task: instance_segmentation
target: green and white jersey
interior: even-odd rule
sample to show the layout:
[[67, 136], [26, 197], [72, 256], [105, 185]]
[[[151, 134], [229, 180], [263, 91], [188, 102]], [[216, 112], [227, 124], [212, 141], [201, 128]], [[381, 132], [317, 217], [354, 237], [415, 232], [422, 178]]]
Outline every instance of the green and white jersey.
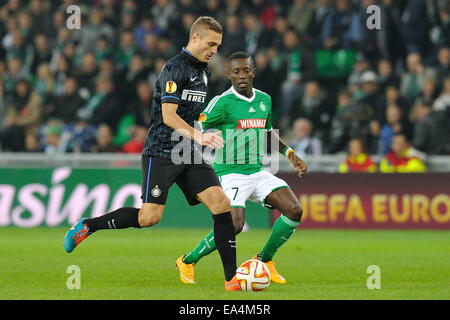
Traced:
[[204, 131], [214, 128], [220, 130], [224, 139], [225, 143], [223, 148], [216, 150], [213, 166], [214, 169], [219, 176], [232, 173], [251, 174], [258, 172], [262, 170], [262, 161], [265, 151], [266, 131], [272, 129], [272, 106], [271, 97], [267, 94], [257, 89], [253, 89], [253, 96], [248, 98], [240, 94], [232, 87], [221, 95], [214, 97], [200, 115], [199, 120]]

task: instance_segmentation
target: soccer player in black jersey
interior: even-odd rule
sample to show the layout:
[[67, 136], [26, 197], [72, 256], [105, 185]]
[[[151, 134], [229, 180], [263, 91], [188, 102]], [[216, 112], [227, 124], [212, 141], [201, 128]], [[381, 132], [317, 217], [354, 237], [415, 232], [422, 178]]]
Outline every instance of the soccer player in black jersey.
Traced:
[[240, 290], [235, 277], [236, 267], [236, 246], [234, 229], [230, 210], [230, 201], [223, 191], [217, 176], [207, 163], [195, 161], [196, 151], [201, 150], [203, 146], [218, 148], [224, 145], [219, 132], [213, 133], [204, 133], [194, 128], [194, 123], [199, 117], [206, 95], [208, 78], [210, 74], [208, 63], [217, 51], [222, 39], [223, 27], [212, 17], [200, 17], [192, 25], [188, 45], [176, 56], [168, 60], [158, 77], [155, 88], [151, 111], [153, 121], [149, 129], [142, 157], [142, 197], [143, 203], [141, 208], [122, 208], [99, 217], [90, 219], [82, 219], [67, 232], [64, 243], [66, 252], [72, 252], [78, 244], [97, 230], [150, 227], [158, 223], [162, 217], [169, 189], [174, 182], [180, 187], [190, 205], [202, 203], [212, 212], [215, 242], [223, 263], [225, 278], [225, 289], [229, 291]]

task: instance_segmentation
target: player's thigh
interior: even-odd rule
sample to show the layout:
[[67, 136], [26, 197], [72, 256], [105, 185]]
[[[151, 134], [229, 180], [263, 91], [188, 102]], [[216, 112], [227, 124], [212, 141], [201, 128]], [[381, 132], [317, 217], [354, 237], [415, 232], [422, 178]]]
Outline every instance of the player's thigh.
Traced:
[[206, 164], [196, 164], [187, 166], [183, 172], [177, 177], [175, 181], [184, 194], [186, 199], [191, 206], [196, 205], [203, 202], [211, 211], [222, 210], [220, 207], [229, 207], [229, 202], [224, 194], [217, 176], [212, 167]]
[[270, 205], [292, 220], [301, 221], [303, 211], [300, 202], [294, 193], [290, 188], [280, 188], [273, 191], [266, 197], [265, 201]]
[[231, 208], [239, 207], [245, 209], [246, 202], [249, 198], [253, 191], [255, 187], [254, 181], [252, 181], [251, 175], [237, 174], [229, 174], [220, 176], [220, 181], [223, 189], [225, 193], [231, 201]]
[[152, 204], [165, 205], [169, 190], [178, 175], [182, 172], [184, 165], [174, 165], [170, 159], [168, 159], [157, 157], [153, 157], [142, 155], [142, 200], [143, 204], [151, 203]]
[[281, 179], [266, 171], [262, 171], [255, 174], [256, 187], [255, 191], [251, 196], [251, 200], [262, 204], [263, 205], [267, 204], [272, 207], [280, 211], [289, 217], [296, 220], [301, 218], [301, 208], [298, 200], [295, 195], [284, 180]]

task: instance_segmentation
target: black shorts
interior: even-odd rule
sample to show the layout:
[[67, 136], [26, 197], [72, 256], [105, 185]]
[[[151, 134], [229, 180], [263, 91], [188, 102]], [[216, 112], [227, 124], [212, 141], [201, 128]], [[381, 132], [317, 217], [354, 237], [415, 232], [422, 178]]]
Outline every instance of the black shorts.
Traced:
[[144, 155], [142, 157], [142, 199], [143, 203], [165, 204], [167, 199], [168, 193], [170, 188], [174, 182], [178, 185], [183, 192], [188, 203], [192, 206], [200, 203], [196, 198], [197, 194], [213, 186], [221, 186], [218, 177], [210, 165], [206, 164], [175, 164], [169, 159]]

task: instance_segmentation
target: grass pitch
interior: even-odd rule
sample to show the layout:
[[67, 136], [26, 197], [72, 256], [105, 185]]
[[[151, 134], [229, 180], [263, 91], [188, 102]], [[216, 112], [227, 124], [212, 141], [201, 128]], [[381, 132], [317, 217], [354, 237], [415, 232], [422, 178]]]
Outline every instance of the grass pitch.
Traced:
[[[196, 268], [196, 285], [185, 285], [179, 281], [175, 263], [176, 258], [190, 250], [209, 230], [164, 229], [160, 228], [137, 230], [101, 231], [90, 237], [69, 255], [63, 249], [63, 238], [67, 228], [40, 228], [32, 229], [0, 228], [0, 299], [221, 299], [392, 299], [450, 299], [450, 231], [352, 231], [298, 230], [279, 252], [275, 258], [279, 272], [287, 278], [288, 283], [284, 285], [273, 284], [264, 292], [225, 292], [223, 288], [223, 276], [221, 263], [217, 251], [199, 262]], [[238, 264], [250, 258], [264, 245], [271, 230], [251, 230], [238, 236]], [[381, 290], [369, 290], [366, 285], [368, 276], [367, 267], [375, 264], [381, 268]], [[68, 290], [66, 284], [68, 277], [67, 268], [71, 265], [78, 265], [81, 271], [81, 290]]]

